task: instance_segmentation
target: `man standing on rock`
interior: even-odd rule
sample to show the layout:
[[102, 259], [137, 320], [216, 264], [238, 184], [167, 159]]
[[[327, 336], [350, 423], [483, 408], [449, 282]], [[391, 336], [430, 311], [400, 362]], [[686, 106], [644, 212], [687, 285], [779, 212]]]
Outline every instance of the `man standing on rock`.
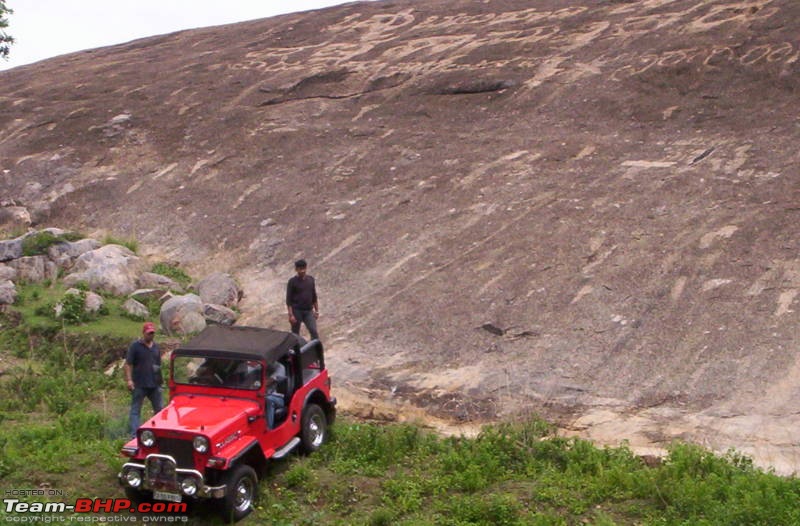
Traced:
[[128, 387], [132, 394], [131, 405], [129, 416], [130, 435], [134, 437], [139, 425], [142, 403], [146, 396], [150, 401], [155, 414], [162, 409], [161, 385], [162, 381], [161, 372], [161, 361], [159, 347], [154, 341], [155, 331], [155, 324], [147, 321], [143, 326], [141, 338], [133, 342], [128, 349], [124, 368]]
[[299, 335], [301, 323], [305, 324], [310, 334], [311, 339], [319, 339], [315, 320], [319, 317], [319, 310], [314, 278], [307, 274], [307, 262], [300, 258], [295, 264], [296, 275], [289, 280], [287, 285], [286, 300], [289, 321], [291, 325], [291, 331], [295, 334]]

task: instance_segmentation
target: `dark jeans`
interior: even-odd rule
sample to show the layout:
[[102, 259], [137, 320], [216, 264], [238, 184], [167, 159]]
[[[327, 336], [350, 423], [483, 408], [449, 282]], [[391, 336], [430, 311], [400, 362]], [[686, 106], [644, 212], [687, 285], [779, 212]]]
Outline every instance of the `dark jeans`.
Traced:
[[310, 334], [311, 339], [319, 339], [319, 335], [317, 331], [316, 320], [312, 310], [303, 310], [294, 308], [292, 309], [296, 322], [291, 325], [291, 332], [299, 335], [301, 323], [304, 323]]
[[283, 395], [276, 393], [268, 393], [267, 396], [267, 421], [269, 429], [274, 429], [275, 425], [275, 414], [277, 409], [285, 407], [285, 401]]
[[140, 417], [142, 404], [145, 397], [150, 400], [154, 413], [159, 412], [162, 408], [162, 402], [161, 387], [144, 388], [135, 387], [132, 393], [131, 406], [129, 416], [130, 435], [134, 437], [140, 424]]

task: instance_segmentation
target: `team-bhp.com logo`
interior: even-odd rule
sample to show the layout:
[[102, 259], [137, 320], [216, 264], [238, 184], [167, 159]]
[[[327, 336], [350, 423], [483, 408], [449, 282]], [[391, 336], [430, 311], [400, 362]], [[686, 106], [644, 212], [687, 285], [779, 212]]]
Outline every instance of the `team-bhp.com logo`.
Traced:
[[[187, 512], [187, 503], [159, 502], [147, 502], [136, 504], [127, 499], [97, 499], [81, 498], [76, 500], [75, 504], [68, 504], [61, 502], [32, 502], [22, 501], [17, 498], [3, 498], [4, 512], [15, 516], [6, 516], [6, 522], [74, 522], [77, 517], [77, 522], [96, 522], [78, 515], [69, 518], [43, 515], [40, 521], [26, 520], [14, 520], [14, 518], [20, 518], [27, 514], [96, 514], [105, 513], [110, 514], [179, 514]], [[147, 522], [160, 522], [158, 515], [148, 517]], [[107, 520], [99, 522], [111, 522], [110, 517], [103, 517]], [[133, 523], [136, 517], [131, 515], [129, 517]], [[42, 520], [46, 516], [48, 520]], [[120, 522], [118, 519], [112, 522]]]

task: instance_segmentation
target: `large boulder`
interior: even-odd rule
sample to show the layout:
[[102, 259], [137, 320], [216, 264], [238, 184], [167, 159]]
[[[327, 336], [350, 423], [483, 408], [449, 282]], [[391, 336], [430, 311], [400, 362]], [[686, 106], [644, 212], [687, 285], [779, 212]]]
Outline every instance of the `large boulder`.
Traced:
[[162, 305], [160, 315], [160, 323], [163, 330], [168, 334], [173, 335], [177, 334], [180, 335], [198, 332], [206, 327], [206, 323], [204, 315], [204, 304], [200, 297], [194, 294], [188, 294], [171, 298]]
[[12, 267], [6, 264], [0, 263], [0, 281], [7, 281], [5, 280], [15, 281], [17, 276], [17, 271]]
[[48, 250], [48, 255], [52, 261], [58, 263], [60, 268], [68, 268], [79, 257], [85, 253], [95, 250], [103, 246], [99, 241], [87, 238], [72, 242], [64, 241], [51, 246]]
[[[85, 297], [84, 310], [88, 313], [96, 313], [103, 307], [104, 303], [103, 297], [91, 291], [85, 291]], [[64, 293], [69, 294], [80, 295], [81, 291], [79, 289], [71, 288]]]
[[221, 305], [211, 304], [206, 304], [204, 307], [204, 315], [207, 322], [229, 326], [234, 324], [238, 318], [238, 314], [230, 308]]
[[41, 282], [46, 279], [55, 280], [58, 275], [58, 269], [55, 263], [49, 260], [47, 256], [34, 256], [22, 257], [14, 260], [7, 263], [7, 265], [15, 270], [17, 274], [17, 280], [20, 280], [35, 283]]
[[0, 305], [8, 305], [13, 304], [16, 299], [17, 295], [16, 287], [12, 281], [7, 280], [5, 281], [0, 281]]
[[143, 320], [148, 318], [150, 314], [148, 309], [146, 306], [132, 298], [129, 298], [124, 304], [123, 302], [122, 308], [125, 312], [132, 316]]
[[201, 280], [196, 286], [198, 293], [203, 302], [207, 304], [211, 304], [222, 305], [226, 307], [231, 307], [237, 305], [240, 298], [240, 290], [238, 285], [231, 275], [224, 273], [218, 272], [210, 275]]
[[182, 286], [170, 278], [160, 274], [149, 272], [144, 272], [139, 277], [137, 281], [138, 287], [142, 289], [159, 289], [170, 290], [178, 292], [182, 292], [183, 288]]
[[142, 262], [135, 254], [125, 247], [111, 244], [85, 253], [78, 257], [70, 274], [63, 281], [70, 286], [82, 282], [87, 283], [90, 289], [106, 291], [119, 296], [125, 296], [137, 289], [136, 285], [137, 279], [142, 267]]
[[20, 237], [15, 239], [0, 241], [0, 262], [5, 262], [20, 258], [23, 254], [22, 241], [24, 240]]

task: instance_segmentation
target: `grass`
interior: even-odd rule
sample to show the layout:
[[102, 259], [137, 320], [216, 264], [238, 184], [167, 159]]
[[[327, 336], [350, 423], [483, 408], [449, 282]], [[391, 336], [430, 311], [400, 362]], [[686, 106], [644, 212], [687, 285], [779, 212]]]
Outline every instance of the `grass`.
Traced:
[[[729, 525], [800, 525], [800, 479], [784, 478], [755, 468], [750, 459], [734, 452], [719, 456], [694, 445], [674, 444], [662, 465], [649, 468], [626, 447], [600, 448], [583, 439], [558, 437], [551, 425], [536, 419], [484, 427], [476, 438], [442, 437], [413, 425], [365, 423], [340, 418], [323, 448], [313, 456], [294, 456], [271, 464], [259, 487], [259, 501], [248, 524], [305, 525], [565, 525], [644, 525], [648, 526]], [[68, 492], [69, 497], [58, 502], [85, 497], [122, 497], [115, 477], [124, 460], [117, 454], [125, 439], [129, 396], [119, 370], [105, 375], [108, 364], [118, 359], [131, 339], [138, 334], [139, 324], [120, 318], [111, 307], [109, 316], [75, 327], [57, 326], [34, 315], [37, 304], [59, 298], [64, 289], [58, 283], [49, 287], [30, 285], [22, 287], [24, 299], [17, 312], [0, 315], [0, 354], [5, 374], [0, 375], [0, 488], [37, 488], [43, 485]], [[208, 506], [190, 508], [192, 524], [220, 524]], [[0, 508], [0, 521], [8, 518]]]
[[120, 238], [110, 235], [106, 235], [101, 242], [104, 245], [118, 245], [123, 246], [127, 248], [135, 254], [138, 253], [138, 241], [134, 238]]
[[24, 284], [18, 287], [18, 297], [13, 309], [20, 313], [24, 320], [27, 327], [41, 333], [51, 333], [62, 329], [71, 334], [93, 334], [98, 336], [121, 337], [128, 339], [132, 339], [138, 336], [141, 329], [141, 322], [125, 317], [122, 306], [126, 299], [109, 295], [104, 295], [104, 300], [108, 315], [95, 317], [87, 323], [76, 325], [66, 325], [43, 313], [52, 309], [54, 305], [63, 299], [67, 288], [61, 282], [51, 283], [46, 282], [39, 284]]
[[153, 265], [151, 272], [165, 276], [169, 278], [184, 287], [188, 286], [192, 280], [190, 276], [182, 269], [179, 266], [168, 263], [160, 262]]

